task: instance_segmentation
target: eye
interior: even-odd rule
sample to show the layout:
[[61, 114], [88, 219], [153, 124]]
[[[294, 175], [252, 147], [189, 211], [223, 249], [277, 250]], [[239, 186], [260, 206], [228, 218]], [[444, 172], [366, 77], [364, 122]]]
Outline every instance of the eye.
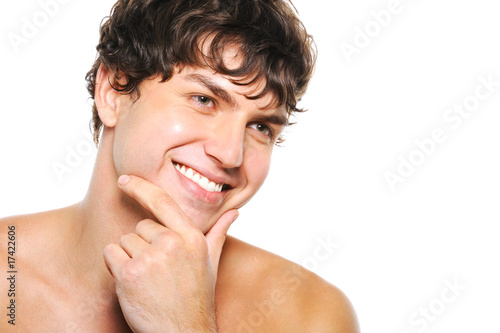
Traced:
[[213, 105], [213, 100], [210, 98], [206, 96], [201, 95], [197, 95], [192, 97], [195, 101], [203, 106], [208, 107], [214, 106]]
[[253, 123], [255, 124], [251, 124], [250, 127], [253, 128], [259, 132], [271, 138], [273, 137], [273, 130], [268, 126], [262, 123]]

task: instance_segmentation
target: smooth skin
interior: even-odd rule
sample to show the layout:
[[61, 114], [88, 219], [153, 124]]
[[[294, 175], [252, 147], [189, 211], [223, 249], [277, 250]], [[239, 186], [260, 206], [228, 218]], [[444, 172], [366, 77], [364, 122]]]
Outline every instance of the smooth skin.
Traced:
[[[251, 101], [244, 96], [262, 87], [235, 85], [227, 78], [206, 68], [184, 67], [165, 83], [154, 77], [141, 84], [141, 98], [120, 94], [110, 86], [111, 74], [100, 68], [95, 99], [104, 128], [89, 189], [82, 202], [69, 207], [42, 213], [0, 219], [0, 248], [3, 258], [7, 250], [8, 225], [16, 225], [17, 242], [16, 257], [19, 273], [16, 288], [17, 322], [15, 327], [7, 324], [5, 318], [0, 323], [1, 332], [315, 332], [359, 332], [354, 312], [345, 296], [336, 288], [314, 274], [291, 262], [226, 235], [228, 228], [237, 216], [237, 210], [255, 194], [267, 176], [272, 150], [277, 137], [284, 127], [284, 110], [273, 107], [273, 96]], [[220, 193], [209, 193], [182, 175], [175, 167], [175, 163], [186, 165], [215, 181], [229, 185]], [[8, 284], [0, 282], [0, 304], [8, 304]], [[228, 64], [239, 59], [233, 54], [228, 54]], [[0, 269], [7, 271], [6, 260], [1, 260]]]

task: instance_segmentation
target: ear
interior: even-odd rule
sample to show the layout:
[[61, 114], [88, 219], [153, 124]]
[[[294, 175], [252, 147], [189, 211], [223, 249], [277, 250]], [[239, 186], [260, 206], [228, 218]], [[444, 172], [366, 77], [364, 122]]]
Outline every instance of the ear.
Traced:
[[104, 125], [108, 127], [113, 127], [116, 125], [117, 115], [117, 101], [122, 95], [112, 87], [111, 83], [113, 83], [115, 79], [113, 74], [106, 67], [101, 64], [97, 73], [94, 100], [96, 104], [99, 116]]

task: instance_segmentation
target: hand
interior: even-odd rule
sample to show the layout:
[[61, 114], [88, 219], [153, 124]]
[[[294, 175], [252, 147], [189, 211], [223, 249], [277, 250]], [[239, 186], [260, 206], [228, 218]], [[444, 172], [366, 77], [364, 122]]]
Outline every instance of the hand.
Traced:
[[118, 182], [119, 187], [153, 214], [161, 224], [148, 219], [143, 220], [138, 223], [134, 232], [123, 236], [120, 241], [120, 245], [112, 244], [107, 245], [104, 250], [104, 258], [107, 266], [115, 280], [118, 299], [123, 313], [128, 324], [134, 332], [217, 332], [216, 325], [214, 299], [218, 265], [228, 228], [238, 215], [237, 210], [230, 210], [222, 215], [205, 236], [167, 193], [153, 184], [141, 178], [133, 176], [121, 176]]

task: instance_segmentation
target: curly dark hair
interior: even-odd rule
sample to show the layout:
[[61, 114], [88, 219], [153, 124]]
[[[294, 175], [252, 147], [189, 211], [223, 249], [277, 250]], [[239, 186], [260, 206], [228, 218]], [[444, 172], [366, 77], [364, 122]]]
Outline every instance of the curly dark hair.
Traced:
[[[265, 78], [265, 87], [255, 95], [245, 97], [256, 100], [271, 91], [278, 106], [285, 107], [289, 115], [305, 110], [297, 108], [297, 103], [305, 91], [313, 72], [316, 56], [313, 40], [295, 14], [295, 8], [284, 0], [118, 0], [111, 10], [111, 14], [100, 27], [100, 41], [96, 48], [98, 53], [92, 68], [86, 75], [87, 89], [94, 100], [97, 73], [100, 66], [104, 66], [114, 74], [113, 88], [126, 94], [135, 94], [136, 98], [140, 97], [139, 85], [146, 79], [156, 75], [160, 76], [163, 82], [171, 79], [175, 66], [206, 66], [221, 74], [233, 77], [232, 83], [240, 85], [248, 85]], [[230, 69], [226, 68], [222, 56], [227, 45], [236, 45], [244, 60], [238, 68]], [[92, 128], [95, 142], [97, 145], [102, 125], [95, 102], [93, 107]], [[209, 43], [208, 51], [202, 52], [201, 48], [204, 43]], [[125, 83], [118, 83], [123, 78]]]

